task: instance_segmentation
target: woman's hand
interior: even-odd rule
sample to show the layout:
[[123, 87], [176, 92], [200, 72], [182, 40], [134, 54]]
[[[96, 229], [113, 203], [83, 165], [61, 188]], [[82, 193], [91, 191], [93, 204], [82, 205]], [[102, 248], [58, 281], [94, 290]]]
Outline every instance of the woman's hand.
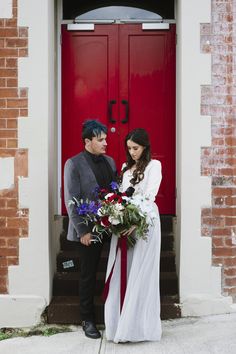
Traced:
[[136, 228], [136, 226], [135, 225], [131, 226], [128, 230], [123, 231], [122, 234], [127, 236], [131, 235]]

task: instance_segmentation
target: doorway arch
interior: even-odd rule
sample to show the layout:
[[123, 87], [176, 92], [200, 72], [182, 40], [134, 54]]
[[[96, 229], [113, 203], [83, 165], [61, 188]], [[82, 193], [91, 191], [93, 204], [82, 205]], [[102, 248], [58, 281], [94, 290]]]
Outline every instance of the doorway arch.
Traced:
[[160, 15], [164, 19], [175, 19], [175, 6], [174, 8], [175, 0], [161, 0], [157, 1], [153, 0], [142, 1], [144, 0], [114, 1], [101, 1], [97, 0], [91, 1], [83, 0], [79, 1], [75, 0], [67, 1], [68, 0], [63, 0], [63, 5], [62, 9], [63, 13], [63, 19], [65, 20], [74, 19], [78, 16], [89, 11], [99, 8], [109, 6], [126, 6], [138, 8], [150, 11]]

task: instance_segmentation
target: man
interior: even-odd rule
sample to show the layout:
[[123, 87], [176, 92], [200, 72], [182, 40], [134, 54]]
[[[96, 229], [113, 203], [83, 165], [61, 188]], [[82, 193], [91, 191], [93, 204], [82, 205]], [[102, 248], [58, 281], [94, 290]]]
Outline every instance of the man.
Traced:
[[87, 337], [94, 338], [100, 338], [101, 334], [96, 327], [94, 313], [94, 304], [93, 304], [95, 288], [97, 268], [102, 248], [102, 244], [94, 241], [92, 234], [93, 224], [86, 225], [76, 211], [74, 206], [68, 203], [74, 196], [77, 200], [84, 199], [95, 200], [94, 190], [98, 187], [109, 189], [111, 182], [115, 180], [116, 174], [116, 168], [114, 160], [105, 154], [107, 145], [106, 139], [107, 135], [107, 127], [95, 120], [88, 120], [83, 124], [82, 133], [82, 137], [84, 144], [84, 151], [66, 161], [64, 171], [64, 180], [65, 202], [69, 218], [69, 223], [67, 239], [80, 242], [79, 250], [80, 268], [79, 290], [80, 302], [80, 310], [83, 329]]

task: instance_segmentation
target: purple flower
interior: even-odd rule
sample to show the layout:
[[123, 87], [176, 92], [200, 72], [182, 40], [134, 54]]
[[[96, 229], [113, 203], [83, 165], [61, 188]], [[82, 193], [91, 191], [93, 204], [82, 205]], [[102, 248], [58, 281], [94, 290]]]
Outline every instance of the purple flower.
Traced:
[[110, 184], [112, 191], [117, 191], [119, 188], [119, 186], [117, 182], [114, 181], [113, 180]]

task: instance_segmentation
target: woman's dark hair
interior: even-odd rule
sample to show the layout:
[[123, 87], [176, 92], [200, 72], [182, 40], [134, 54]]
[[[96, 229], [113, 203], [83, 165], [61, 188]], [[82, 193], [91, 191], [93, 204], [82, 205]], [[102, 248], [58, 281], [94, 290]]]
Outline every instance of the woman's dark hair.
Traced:
[[86, 138], [90, 140], [92, 140], [93, 137], [97, 137], [101, 135], [101, 133], [103, 133], [107, 134], [107, 127], [98, 121], [96, 120], [87, 120], [83, 123], [82, 130], [82, 138], [84, 142]]
[[141, 128], [138, 128], [133, 130], [126, 136], [125, 141], [125, 148], [126, 152], [127, 164], [123, 170], [122, 170], [120, 178], [122, 182], [124, 172], [131, 168], [135, 163], [135, 162], [132, 158], [128, 150], [127, 141], [130, 140], [137, 144], [138, 144], [144, 147], [143, 153], [138, 161], [131, 180], [130, 181], [132, 185], [135, 185], [139, 183], [144, 177], [144, 171], [151, 159], [150, 144], [149, 138], [148, 134], [145, 129]]

